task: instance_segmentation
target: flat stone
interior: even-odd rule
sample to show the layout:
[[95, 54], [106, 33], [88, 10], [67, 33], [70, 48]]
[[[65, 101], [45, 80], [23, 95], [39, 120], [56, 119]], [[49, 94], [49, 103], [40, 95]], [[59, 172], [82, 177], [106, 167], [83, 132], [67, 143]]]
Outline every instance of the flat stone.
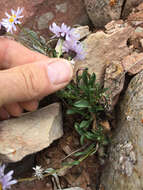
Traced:
[[4, 162], [15, 162], [19, 161], [26, 156], [37, 152], [47, 147], [55, 140], [59, 138], [63, 135], [62, 122], [62, 118], [61, 111], [59, 103], [55, 103], [48, 106], [34, 112], [27, 113], [20, 117], [7, 120], [0, 122], [0, 137], [1, 141], [0, 146], [0, 160]]
[[135, 52], [130, 55], [126, 56], [123, 60], [122, 64], [126, 72], [127, 72], [131, 75], [133, 75], [139, 73], [142, 69], [143, 71], [143, 53], [139, 53]]
[[81, 26], [76, 28], [75, 29], [75, 33], [79, 34], [79, 36], [80, 36], [78, 40], [80, 40], [86, 37], [90, 34], [92, 33], [89, 31], [89, 26]]

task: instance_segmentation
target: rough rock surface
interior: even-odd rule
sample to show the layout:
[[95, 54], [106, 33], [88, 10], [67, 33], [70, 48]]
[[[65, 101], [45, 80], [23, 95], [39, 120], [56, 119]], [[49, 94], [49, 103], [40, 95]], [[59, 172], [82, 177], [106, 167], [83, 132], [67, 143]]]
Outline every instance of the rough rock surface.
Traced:
[[14, 119], [7, 120], [2, 122], [0, 122], [0, 137], [1, 141], [0, 146], [0, 159], [4, 162], [15, 162], [20, 160], [24, 157], [28, 155], [39, 151], [47, 147], [55, 140], [59, 138], [63, 135], [62, 122], [62, 117], [61, 113], [60, 106], [58, 103], [54, 103], [37, 111], [31, 113], [27, 113], [22, 116], [22, 117]]
[[108, 23], [108, 22], [112, 20], [116, 20], [120, 18], [122, 7], [124, 0], [115, 0], [115, 4], [111, 4], [110, 1], [104, 0], [84, 0], [87, 12], [91, 20], [94, 25], [95, 26], [99, 28], [100, 27], [104, 27], [104, 25]]
[[25, 26], [35, 30], [35, 31], [39, 31], [39, 32], [47, 37], [48, 33], [46, 33], [50, 30], [48, 30], [49, 26], [52, 22], [56, 22], [58, 24], [65, 23], [71, 26], [78, 24], [85, 25], [89, 24], [89, 21], [84, 4], [83, 4], [82, 0], [69, 0], [71, 1], [63, 0], [56, 0], [52, 1], [42, 0], [30, 0], [32, 1], [26, 0], [14, 0], [10, 1], [8, 0], [4, 0], [1, 2], [0, 11], [0, 19], [4, 17], [5, 17], [5, 11], [11, 12], [10, 11], [11, 8], [15, 9], [19, 6], [20, 7], [24, 7], [24, 15], [23, 22]]
[[74, 70], [74, 74], [80, 68], [89, 68], [89, 73], [95, 72], [97, 76], [97, 81], [102, 83], [103, 81], [106, 65], [108, 65], [112, 62], [122, 61], [122, 59], [130, 53], [130, 50], [127, 45], [127, 41], [130, 36], [131, 36], [133, 31], [134, 31], [132, 27], [126, 24], [122, 23], [122, 21], [118, 22], [113, 21], [106, 25], [107, 29], [106, 33], [102, 31], [99, 31], [95, 33], [91, 34], [83, 41], [83, 46], [84, 44], [86, 54], [84, 59], [85, 60], [76, 62]]
[[132, 75], [136, 74], [142, 70], [143, 70], [143, 53], [139, 53], [135, 52], [131, 54], [124, 58], [122, 63], [125, 70], [127, 72], [131, 75]]
[[139, 5], [139, 4], [143, 2], [142, 0], [126, 0], [125, 3], [124, 8], [122, 14], [123, 17], [127, 17], [132, 10], [134, 8]]
[[85, 38], [90, 34], [92, 33], [89, 31], [89, 26], [81, 26], [76, 28], [75, 29], [75, 33], [79, 34], [79, 39], [77, 40], [81, 40]]
[[121, 102], [117, 113], [118, 117], [117, 128], [115, 132], [115, 136], [113, 137], [111, 146], [109, 152], [109, 159], [107, 163], [101, 179], [102, 186], [104, 186], [106, 190], [139, 190], [143, 189], [143, 171], [142, 167], [143, 159], [143, 139], [142, 141], [143, 135], [143, 71], [135, 76], [131, 81], [125, 94]]
[[135, 11], [131, 11], [133, 12], [128, 16], [128, 23], [129, 21], [132, 25], [137, 26], [143, 26], [143, 3], [142, 3], [137, 7], [136, 7]]

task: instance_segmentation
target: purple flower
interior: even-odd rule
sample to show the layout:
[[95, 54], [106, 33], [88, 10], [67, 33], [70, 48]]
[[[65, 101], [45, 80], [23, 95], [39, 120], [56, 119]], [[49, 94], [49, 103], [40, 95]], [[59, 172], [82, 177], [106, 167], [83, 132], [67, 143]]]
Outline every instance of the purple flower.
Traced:
[[74, 28], [72, 28], [66, 35], [66, 39], [67, 41], [71, 41], [75, 42], [78, 41], [79, 37], [80, 39], [80, 34], [78, 34], [76, 33]]
[[13, 170], [8, 172], [9, 173], [5, 174], [4, 175], [5, 165], [1, 165], [3, 166], [0, 166], [0, 188], [1, 186], [2, 190], [5, 190], [10, 189], [11, 185], [18, 183], [17, 182], [17, 180], [12, 180], [12, 176], [14, 172]]
[[63, 44], [62, 51], [64, 52], [76, 54], [75, 55], [73, 59], [76, 60], [83, 60], [85, 58], [85, 54], [82, 44], [78, 41], [74, 42], [70, 41], [65, 41]]
[[75, 33], [75, 29], [72, 29], [63, 23], [62, 24], [60, 28], [56, 23], [54, 23], [49, 27], [50, 31], [52, 31], [55, 35], [51, 38], [56, 38], [54, 37], [61, 38], [59, 37], [63, 38], [68, 41], [70, 40], [71, 41], [77, 41], [78, 37], [79, 39], [79, 34], [77, 34]]
[[60, 28], [55, 22], [51, 25], [50, 26], [49, 28], [51, 32], [52, 31], [55, 35], [51, 38], [58, 37], [65, 37], [68, 32], [70, 31], [70, 27], [68, 27], [63, 23]]

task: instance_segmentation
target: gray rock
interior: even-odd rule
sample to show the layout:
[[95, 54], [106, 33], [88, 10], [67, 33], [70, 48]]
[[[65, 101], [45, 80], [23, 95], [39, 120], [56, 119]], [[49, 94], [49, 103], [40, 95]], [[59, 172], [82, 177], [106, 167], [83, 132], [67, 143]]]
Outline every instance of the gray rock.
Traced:
[[47, 12], [49, 13], [46, 13], [39, 17], [38, 22], [37, 20], [38, 25], [38, 29], [40, 30], [44, 29], [49, 28], [49, 21], [50, 21], [54, 18], [54, 14], [51, 12]]
[[99, 27], [104, 27], [104, 25], [108, 23], [108, 22], [112, 20], [116, 20], [120, 18], [122, 7], [124, 0], [115, 0], [115, 4], [113, 4], [113, 7], [110, 3], [110, 1], [104, 0], [84, 0], [87, 12], [89, 16], [89, 17], [94, 25], [94, 26]]
[[107, 163], [101, 179], [102, 186], [104, 186], [106, 190], [139, 190], [143, 189], [143, 164], [142, 166], [143, 160], [143, 104], [143, 71], [139, 72], [131, 81], [118, 109], [118, 114], [117, 112], [118, 119], [117, 124], [117, 128], [115, 132], [109, 152], [109, 159]]
[[4, 162], [15, 162], [19, 161], [26, 156], [30, 154], [32, 154], [41, 150], [47, 147], [55, 140], [59, 138], [63, 135], [62, 122], [62, 118], [61, 111], [59, 103], [55, 103], [48, 106], [34, 112], [24, 114], [24, 115], [18, 118], [11, 119], [1, 122], [0, 123], [0, 137], [1, 141], [0, 146], [0, 160]]

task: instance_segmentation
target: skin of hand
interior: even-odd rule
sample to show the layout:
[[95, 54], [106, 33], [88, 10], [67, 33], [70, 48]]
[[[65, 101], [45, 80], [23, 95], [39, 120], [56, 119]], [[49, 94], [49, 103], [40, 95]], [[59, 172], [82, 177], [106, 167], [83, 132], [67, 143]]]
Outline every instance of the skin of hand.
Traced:
[[11, 115], [17, 117], [21, 115], [24, 109], [28, 111], [33, 111], [37, 109], [39, 100], [48, 95], [64, 87], [69, 83], [71, 79], [73, 74], [73, 70], [71, 64], [67, 60], [54, 58], [49, 58], [37, 52], [30, 50], [19, 43], [9, 39], [0, 36], [0, 120], [8, 119]]

